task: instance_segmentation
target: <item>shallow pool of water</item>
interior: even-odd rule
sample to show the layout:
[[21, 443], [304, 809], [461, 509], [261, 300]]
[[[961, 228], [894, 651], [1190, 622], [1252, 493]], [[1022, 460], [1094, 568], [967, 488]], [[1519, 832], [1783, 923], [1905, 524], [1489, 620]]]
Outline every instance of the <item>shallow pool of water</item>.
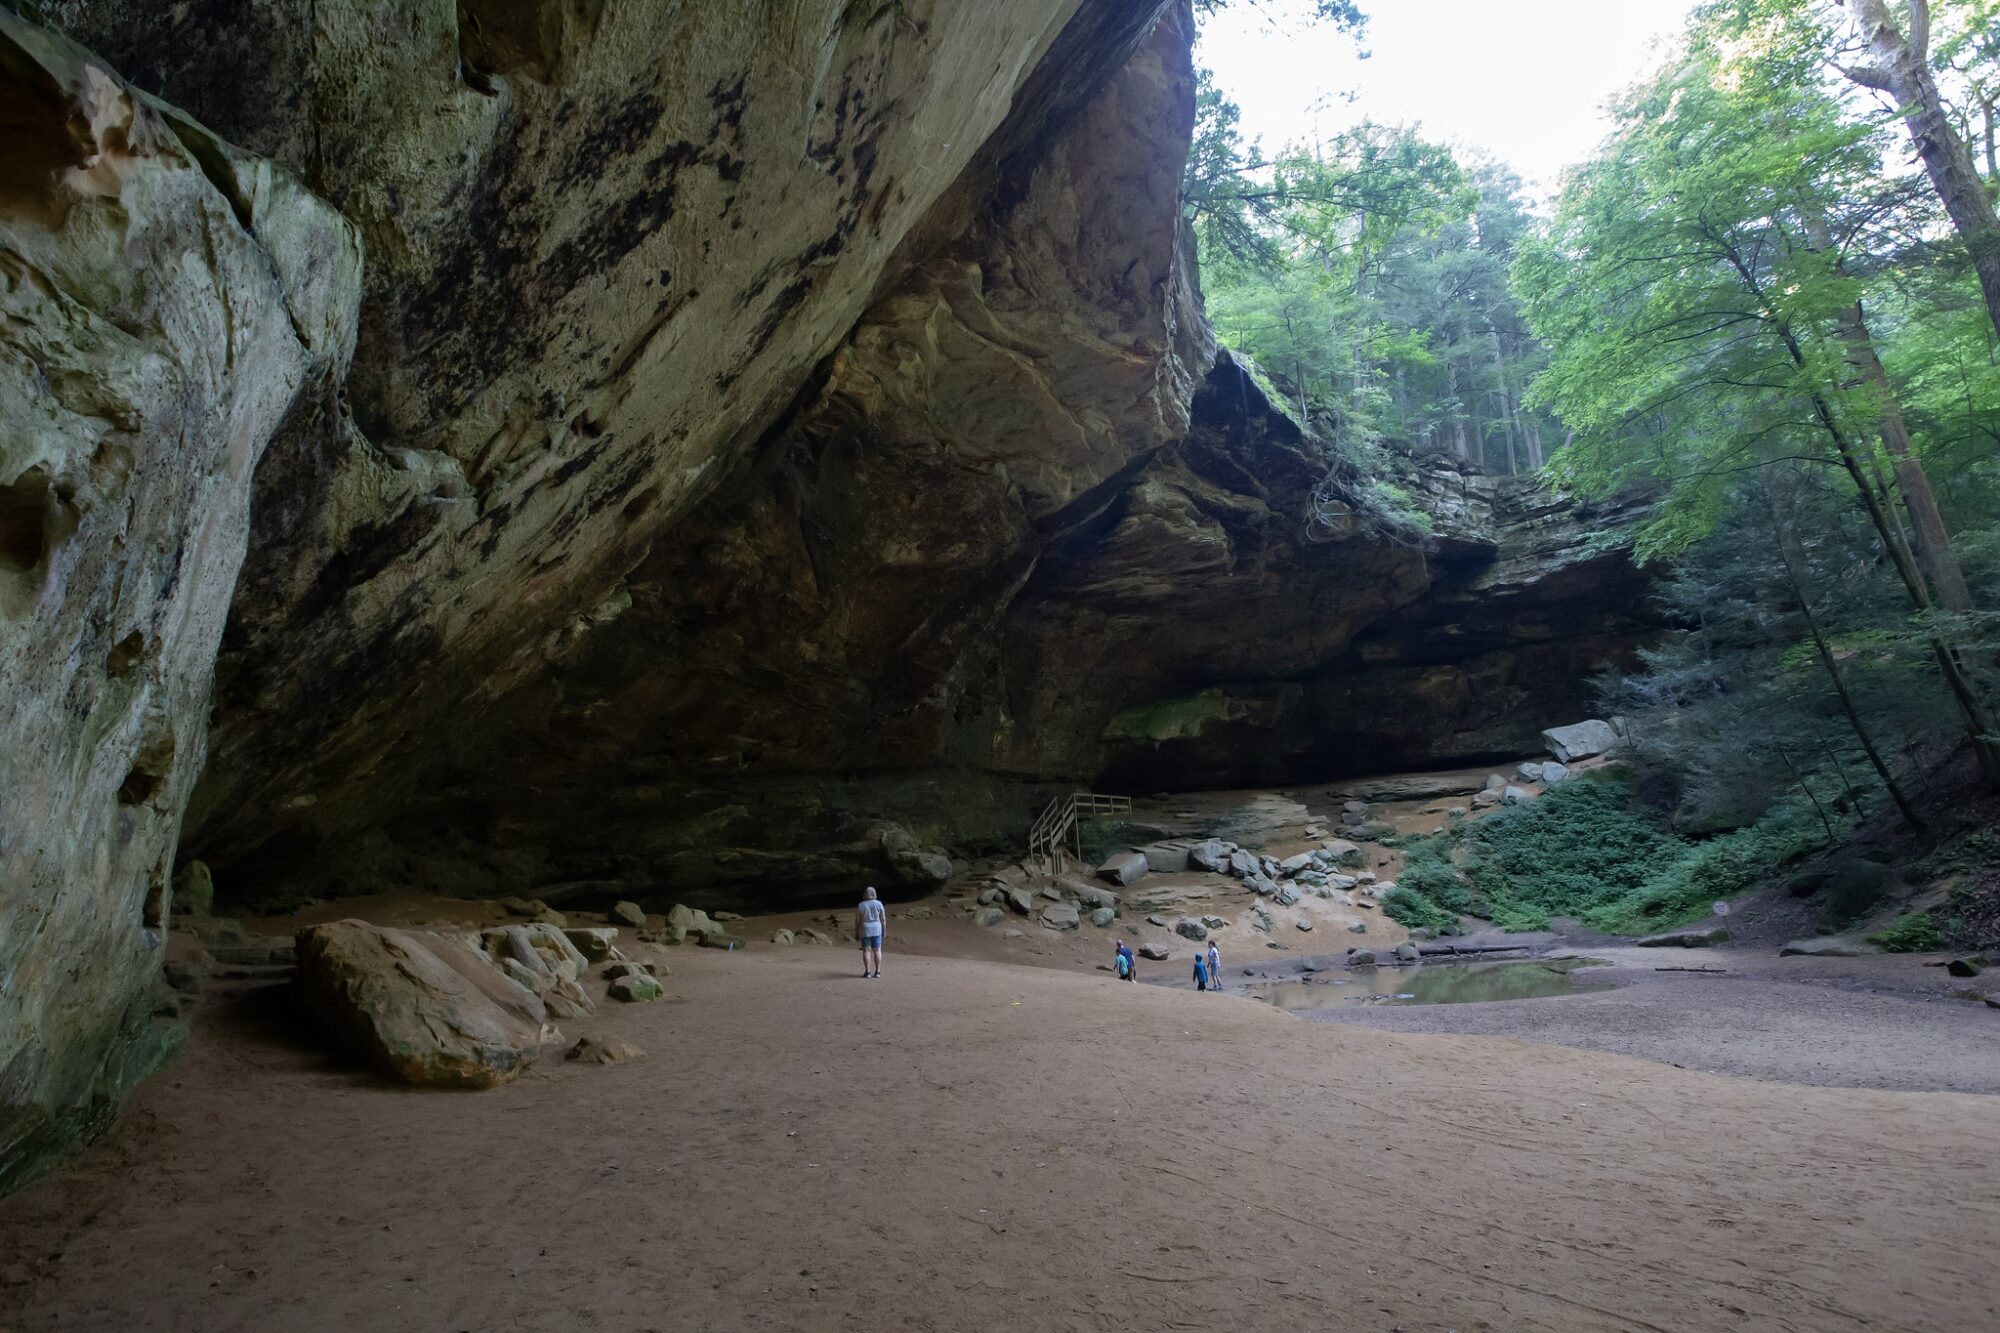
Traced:
[[1572, 976], [1573, 969], [1601, 964], [1601, 960], [1579, 958], [1542, 961], [1529, 960], [1477, 963], [1438, 963], [1354, 968], [1278, 982], [1245, 983], [1249, 995], [1287, 1010], [1319, 1010], [1358, 1004], [1401, 1005], [1486, 1002], [1545, 997], [1608, 989], [1608, 985], [1580, 982]]

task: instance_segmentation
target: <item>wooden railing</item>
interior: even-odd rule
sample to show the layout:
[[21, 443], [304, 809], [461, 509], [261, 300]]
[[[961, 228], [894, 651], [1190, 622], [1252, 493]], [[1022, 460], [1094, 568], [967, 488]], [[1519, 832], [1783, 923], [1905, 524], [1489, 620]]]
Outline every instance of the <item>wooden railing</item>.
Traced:
[[1032, 827], [1028, 836], [1028, 858], [1031, 865], [1040, 860], [1050, 875], [1061, 872], [1066, 842], [1072, 845], [1079, 864], [1083, 862], [1080, 831], [1080, 819], [1104, 814], [1129, 812], [1132, 807], [1130, 798], [1085, 792], [1077, 792], [1053, 799]]

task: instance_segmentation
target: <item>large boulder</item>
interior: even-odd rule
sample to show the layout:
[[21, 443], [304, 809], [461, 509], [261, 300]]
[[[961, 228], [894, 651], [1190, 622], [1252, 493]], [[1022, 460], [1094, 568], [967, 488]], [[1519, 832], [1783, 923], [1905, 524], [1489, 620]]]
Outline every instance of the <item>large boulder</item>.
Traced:
[[1365, 865], [1366, 857], [1362, 850], [1355, 842], [1343, 839], [1334, 839], [1324, 843], [1322, 849], [1331, 859], [1332, 865], [1349, 868], [1358, 868]]
[[1177, 873], [1187, 871], [1190, 867], [1192, 849], [1187, 844], [1175, 842], [1160, 842], [1148, 844], [1138, 849], [1145, 857], [1150, 871], [1157, 873]]
[[1261, 864], [1258, 858], [1248, 851], [1238, 848], [1229, 853], [1227, 864], [1228, 873], [1238, 878], [1246, 878], [1261, 873]]
[[1148, 859], [1144, 852], [1133, 850], [1113, 855], [1097, 868], [1097, 874], [1108, 881], [1123, 886], [1132, 884], [1148, 873], [1150, 868]]
[[1558, 761], [1566, 765], [1576, 761], [1604, 754], [1617, 746], [1621, 738], [1611, 724], [1602, 720], [1593, 719], [1545, 730], [1541, 734], [1543, 742]]
[[1109, 909], [1115, 911], [1122, 905], [1119, 895], [1108, 889], [1073, 879], [1058, 879], [1055, 888], [1063, 899], [1085, 910]]
[[1080, 914], [1074, 905], [1065, 902], [1049, 903], [1043, 908], [1039, 920], [1045, 928], [1063, 931], [1079, 929], [1081, 921]]
[[1188, 860], [1192, 868], [1216, 874], [1228, 873], [1230, 866], [1230, 856], [1235, 849], [1220, 840], [1212, 839], [1194, 845], [1188, 852]]
[[509, 980], [478, 951], [447, 937], [348, 920], [305, 928], [297, 935], [297, 992], [304, 1008], [333, 1039], [370, 1062], [380, 1073], [404, 1083], [445, 1088], [486, 1088], [510, 1081], [532, 1065], [549, 1033], [545, 1006], [533, 993]]
[[1175, 932], [1185, 938], [1196, 941], [1205, 940], [1209, 930], [1200, 921], [1188, 918], [1181, 918], [1175, 922], [1174, 928]]

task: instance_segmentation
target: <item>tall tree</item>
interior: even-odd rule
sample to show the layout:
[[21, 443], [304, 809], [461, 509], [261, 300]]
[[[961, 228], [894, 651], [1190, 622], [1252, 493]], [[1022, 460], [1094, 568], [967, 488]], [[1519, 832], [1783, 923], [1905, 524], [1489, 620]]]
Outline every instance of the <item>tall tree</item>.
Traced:
[[1873, 62], [1841, 66], [1845, 74], [1857, 83], [1893, 97], [1933, 186], [1971, 258], [1992, 324], [2000, 332], [2000, 223], [1990, 194], [1949, 114], [1929, 64], [1931, 19], [1929, 0], [1907, 0], [1907, 28], [1899, 27], [1885, 0], [1839, 0], [1857, 25]]

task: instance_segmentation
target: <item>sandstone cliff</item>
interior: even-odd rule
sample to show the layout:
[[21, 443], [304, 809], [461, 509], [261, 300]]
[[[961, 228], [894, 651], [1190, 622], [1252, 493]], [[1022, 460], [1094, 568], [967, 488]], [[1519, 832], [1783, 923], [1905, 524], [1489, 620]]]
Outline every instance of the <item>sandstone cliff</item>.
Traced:
[[1193, 116], [1189, 14], [1154, 2], [789, 0], [784, 5], [406, 0], [208, 0], [157, 8], [109, 0], [44, 0], [45, 19], [98, 54], [3, 15], [7, 84], [25, 87], [3, 164], [0, 414], [34, 426], [0, 440], [0, 648], [9, 804], [0, 815], [0, 1158], [87, 1129], [130, 1068], [176, 849], [209, 860], [225, 900], [408, 886], [492, 894], [801, 898], [887, 871], [936, 872], [887, 821], [961, 854], [1010, 848], [1047, 790], [1093, 782], [1144, 788], [1282, 781], [1515, 752], [1584, 707], [1587, 674], [1647, 634], [1629, 561], [1585, 539], [1592, 523], [1519, 487], [1443, 473], [1424, 482], [1438, 537], [1424, 546], [1312, 521], [1333, 457], [1210, 340], [1180, 222], [1178, 187]]

